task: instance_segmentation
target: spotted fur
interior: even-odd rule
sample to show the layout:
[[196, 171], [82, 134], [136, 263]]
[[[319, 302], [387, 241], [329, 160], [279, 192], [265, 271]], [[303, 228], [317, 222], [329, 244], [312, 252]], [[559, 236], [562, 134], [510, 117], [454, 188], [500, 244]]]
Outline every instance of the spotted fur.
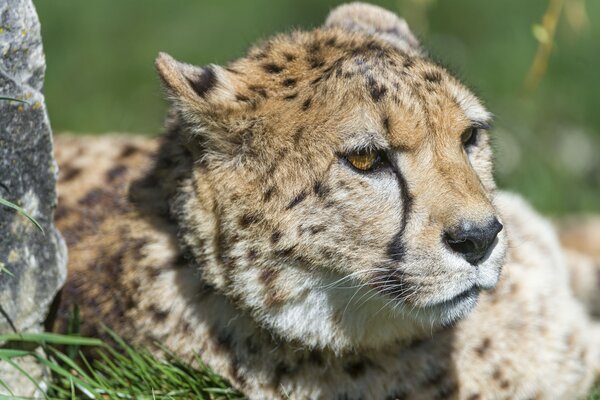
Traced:
[[[253, 399], [509, 399], [575, 398], [584, 394], [598, 375], [600, 328], [587, 311], [598, 310], [600, 300], [589, 293], [600, 281], [599, 266], [582, 254], [565, 256], [551, 226], [518, 197], [495, 189], [488, 132], [491, 115], [477, 98], [449, 72], [430, 60], [402, 19], [377, 7], [356, 3], [335, 8], [323, 27], [274, 37], [227, 66], [195, 67], [161, 54], [155, 63], [171, 106], [166, 133], [161, 140], [113, 138], [57, 138], [58, 158], [61, 167], [60, 198], [57, 220], [70, 245], [70, 277], [64, 292], [57, 330], [63, 326], [71, 304], [81, 305], [85, 332], [92, 334], [101, 320], [133, 343], [151, 346], [158, 340], [186, 359], [199, 352], [205, 362]], [[496, 217], [505, 225], [482, 261], [473, 266], [445, 244], [445, 232], [462, 224], [482, 224]], [[345, 156], [360, 149], [377, 149], [386, 154], [386, 166], [368, 174], [354, 170]], [[461, 139], [469, 128], [479, 131], [473, 145], [465, 150]]]

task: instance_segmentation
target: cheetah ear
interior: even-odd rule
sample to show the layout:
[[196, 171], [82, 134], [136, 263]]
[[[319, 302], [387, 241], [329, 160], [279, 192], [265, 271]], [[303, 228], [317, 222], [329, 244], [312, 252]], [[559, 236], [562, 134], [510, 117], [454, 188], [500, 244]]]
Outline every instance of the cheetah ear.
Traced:
[[336, 27], [353, 32], [363, 32], [377, 36], [385, 40], [400, 50], [412, 55], [419, 56], [425, 56], [425, 53], [404, 19], [389, 11], [380, 7], [364, 3], [356, 2], [339, 6], [331, 11], [325, 23], [324, 27]]
[[160, 53], [155, 62], [156, 68], [161, 79], [168, 98], [175, 107], [187, 117], [192, 118], [196, 117], [206, 121], [207, 117], [216, 117], [221, 111], [235, 109], [235, 85], [230, 73], [220, 66], [214, 65], [209, 65], [205, 67], [200, 67], [176, 61], [169, 55], [165, 53]]
[[214, 65], [199, 67], [179, 62], [164, 53], [160, 53], [155, 63], [168, 99], [171, 103], [179, 121], [183, 123], [186, 129], [182, 130], [182, 142], [194, 153], [210, 150], [233, 155], [239, 150], [239, 131], [244, 129], [244, 121], [239, 111], [244, 111], [248, 106], [242, 102], [236, 100], [237, 88], [243, 84], [233, 73], [220, 66]]

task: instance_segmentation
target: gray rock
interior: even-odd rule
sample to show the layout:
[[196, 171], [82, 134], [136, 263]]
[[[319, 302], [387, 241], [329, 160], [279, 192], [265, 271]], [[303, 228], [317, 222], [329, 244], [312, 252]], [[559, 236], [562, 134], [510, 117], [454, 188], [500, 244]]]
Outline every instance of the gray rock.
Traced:
[[42, 92], [45, 68], [39, 21], [31, 0], [0, 0], [0, 95], [26, 100], [29, 104], [0, 100], [0, 197], [19, 205], [31, 214], [44, 228], [44, 235], [29, 221], [12, 210], [0, 205], [0, 266], [11, 272], [0, 271], [0, 333], [34, 331], [39, 331], [54, 297], [66, 279], [66, 248], [63, 240], [53, 225], [53, 212], [57, 201], [56, 190], [57, 166], [53, 158], [52, 135]]

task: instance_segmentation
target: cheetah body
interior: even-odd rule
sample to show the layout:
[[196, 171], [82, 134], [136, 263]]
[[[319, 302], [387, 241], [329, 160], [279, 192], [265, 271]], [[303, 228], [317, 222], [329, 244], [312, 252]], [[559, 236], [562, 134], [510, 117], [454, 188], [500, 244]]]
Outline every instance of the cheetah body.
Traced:
[[[429, 60], [402, 19], [373, 6], [351, 4], [334, 10], [323, 28], [278, 36], [227, 66], [192, 67], [162, 55], [156, 64], [172, 106], [165, 135], [161, 140], [118, 137], [86, 138], [57, 137], [56, 145], [61, 174], [60, 203], [56, 218], [70, 248], [70, 276], [63, 293], [59, 321], [65, 321], [72, 303], [81, 306], [84, 334], [97, 334], [94, 327], [105, 322], [131, 343], [152, 347], [158, 341], [186, 359], [199, 352], [204, 361], [252, 399], [562, 399], [583, 397], [597, 377], [600, 364], [600, 327], [590, 315], [598, 310], [597, 286], [600, 268], [581, 250], [564, 252], [552, 226], [517, 196], [496, 190], [491, 173], [491, 156], [486, 129], [490, 116], [478, 99], [446, 71]], [[474, 267], [442, 244], [443, 231], [466, 220], [484, 222], [493, 214], [505, 225], [487, 255]], [[378, 149], [386, 154], [386, 165], [373, 172], [355, 171], [345, 157], [357, 149]], [[463, 151], [459, 135], [474, 124], [480, 133], [474, 146]]]

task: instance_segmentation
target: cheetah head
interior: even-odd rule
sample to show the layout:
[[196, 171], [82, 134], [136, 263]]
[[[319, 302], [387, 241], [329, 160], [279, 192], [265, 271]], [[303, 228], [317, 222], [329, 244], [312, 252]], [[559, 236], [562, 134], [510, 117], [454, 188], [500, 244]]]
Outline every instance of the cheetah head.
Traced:
[[225, 67], [211, 65], [203, 68], [181, 63], [161, 53], [156, 64], [176, 118], [178, 139], [191, 155], [190, 178], [181, 184], [181, 194], [172, 209], [178, 215], [182, 241], [192, 252], [206, 281], [275, 335], [315, 348], [329, 348], [339, 352], [359, 348], [378, 348], [390, 342], [412, 339], [464, 317], [476, 304], [481, 291], [496, 286], [504, 259], [507, 239], [493, 201], [495, 189], [488, 132], [490, 115], [479, 100], [452, 75], [429, 59], [402, 19], [378, 7], [353, 2], [333, 10], [322, 28], [277, 36]]

